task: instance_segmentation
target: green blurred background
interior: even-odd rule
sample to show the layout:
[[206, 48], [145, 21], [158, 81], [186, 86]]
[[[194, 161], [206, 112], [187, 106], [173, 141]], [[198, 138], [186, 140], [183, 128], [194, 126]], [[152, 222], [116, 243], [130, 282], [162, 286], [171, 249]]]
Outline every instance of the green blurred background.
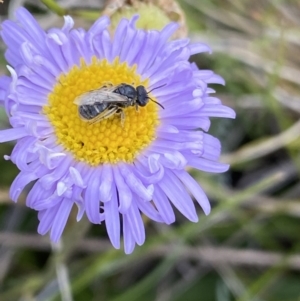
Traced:
[[[16, 205], [9, 200], [8, 193], [9, 186], [18, 172], [13, 164], [2, 159], [5, 154], [10, 154], [13, 144], [1, 144], [0, 152], [0, 301], [88, 300], [115, 301], [232, 301], [291, 301], [300, 300], [300, 187], [299, 183], [300, 165], [299, 147], [300, 141], [300, 1], [276, 0], [178, 0], [185, 14], [191, 40], [205, 42], [213, 48], [213, 55], [197, 55], [192, 58], [202, 69], [212, 69], [226, 79], [226, 87], [214, 86], [218, 97], [237, 112], [236, 120], [213, 119], [210, 132], [221, 140], [223, 147], [222, 161], [232, 164], [230, 171], [220, 176], [191, 171], [209, 196], [214, 210], [206, 218], [199, 208], [200, 221], [194, 225], [178, 214], [176, 223], [170, 227], [145, 220], [147, 236], [146, 243], [141, 247], [137, 247], [132, 255], [125, 255], [123, 250], [114, 250], [108, 240], [104, 226], [92, 226], [85, 220], [75, 223], [75, 211], [70, 218], [61, 245], [52, 246], [47, 238], [37, 235], [37, 213], [25, 207], [24, 194]], [[51, 11], [40, 1], [5, 0], [0, 6], [1, 21], [11, 16], [18, 6], [24, 5], [36, 15], [43, 27], [61, 26], [63, 20]], [[57, 2], [62, 7], [68, 8], [69, 13], [75, 17], [76, 26], [85, 26], [101, 12], [102, 2], [97, 0], [77, 1], [70, 0]], [[1, 43], [0, 74], [6, 73], [4, 54], [5, 46]], [[0, 110], [0, 128], [8, 128], [9, 124], [3, 110]]]

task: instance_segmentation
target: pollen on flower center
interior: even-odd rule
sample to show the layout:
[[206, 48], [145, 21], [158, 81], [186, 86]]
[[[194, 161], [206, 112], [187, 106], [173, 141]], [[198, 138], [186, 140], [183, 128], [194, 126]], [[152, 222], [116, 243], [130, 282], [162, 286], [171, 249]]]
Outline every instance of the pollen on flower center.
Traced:
[[51, 123], [54, 128], [58, 143], [62, 145], [65, 149], [72, 153], [76, 160], [83, 161], [94, 166], [105, 163], [132, 162], [142, 149], [148, 146], [155, 137], [155, 131], [158, 124], [158, 109], [156, 104], [150, 101], [145, 107], [139, 107], [138, 112], [134, 106], [124, 109], [125, 117], [125, 121], [122, 126], [120, 115], [115, 114], [108, 118], [93, 124], [83, 121], [80, 117], [78, 111], [78, 106], [73, 102], [76, 98], [84, 93], [97, 89], [108, 83], [115, 85], [123, 83], [129, 84], [135, 87], [139, 85], [144, 85], [147, 89], [147, 81], [142, 81], [141, 76], [137, 74], [135, 66], [130, 67], [125, 63], [120, 63], [117, 58], [113, 63], [109, 63], [106, 59], [99, 60], [93, 56], [91, 64], [87, 65], [82, 59], [80, 66], [75, 66], [66, 74], [61, 74], [52, 92], [48, 96], [48, 104], [44, 106], [43, 111], [48, 117]]

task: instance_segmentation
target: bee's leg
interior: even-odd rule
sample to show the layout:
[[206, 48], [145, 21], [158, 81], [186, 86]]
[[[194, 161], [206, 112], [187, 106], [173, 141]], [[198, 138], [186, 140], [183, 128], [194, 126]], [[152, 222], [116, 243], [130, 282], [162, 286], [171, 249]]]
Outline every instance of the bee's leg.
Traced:
[[136, 111], [139, 112], [139, 105], [137, 104], [134, 106], [136, 107]]
[[118, 108], [118, 111], [117, 109], [116, 113], [121, 115], [121, 122], [122, 128], [124, 126], [125, 118], [125, 114], [122, 108]]

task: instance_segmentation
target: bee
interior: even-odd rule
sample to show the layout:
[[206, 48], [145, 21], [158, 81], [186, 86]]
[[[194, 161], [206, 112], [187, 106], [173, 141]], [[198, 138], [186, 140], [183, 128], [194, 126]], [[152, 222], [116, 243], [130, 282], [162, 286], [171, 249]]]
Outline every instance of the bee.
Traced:
[[130, 85], [123, 83], [117, 86], [106, 85], [98, 89], [92, 90], [77, 97], [74, 102], [78, 107], [78, 112], [81, 119], [91, 124], [95, 123], [108, 118], [116, 114], [120, 114], [122, 126], [124, 125], [125, 117], [124, 108], [131, 106], [135, 106], [138, 112], [139, 107], [143, 107], [147, 105], [150, 99], [151, 100], [164, 109], [164, 107], [159, 103], [150, 98], [148, 94], [154, 90], [163, 86], [160, 86], [155, 88], [148, 92], [144, 86], [140, 85], [135, 88]]

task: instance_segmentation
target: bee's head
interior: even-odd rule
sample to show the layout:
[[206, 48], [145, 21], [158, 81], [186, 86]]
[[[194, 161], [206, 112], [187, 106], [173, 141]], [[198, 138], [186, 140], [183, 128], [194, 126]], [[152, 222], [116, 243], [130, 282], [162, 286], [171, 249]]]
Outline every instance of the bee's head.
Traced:
[[149, 97], [147, 92], [144, 86], [139, 86], [136, 88], [137, 96], [137, 104], [142, 107], [143, 107], [148, 103], [150, 98]]
[[154, 102], [162, 108], [164, 109], [164, 107], [159, 103], [148, 96], [148, 94], [152, 91], [161, 87], [163, 86], [161, 86], [157, 87], [148, 92], [146, 90], [144, 86], [139, 86], [136, 88], [137, 94], [137, 103], [138, 105], [143, 107], [144, 106], [149, 102], [149, 99]]

